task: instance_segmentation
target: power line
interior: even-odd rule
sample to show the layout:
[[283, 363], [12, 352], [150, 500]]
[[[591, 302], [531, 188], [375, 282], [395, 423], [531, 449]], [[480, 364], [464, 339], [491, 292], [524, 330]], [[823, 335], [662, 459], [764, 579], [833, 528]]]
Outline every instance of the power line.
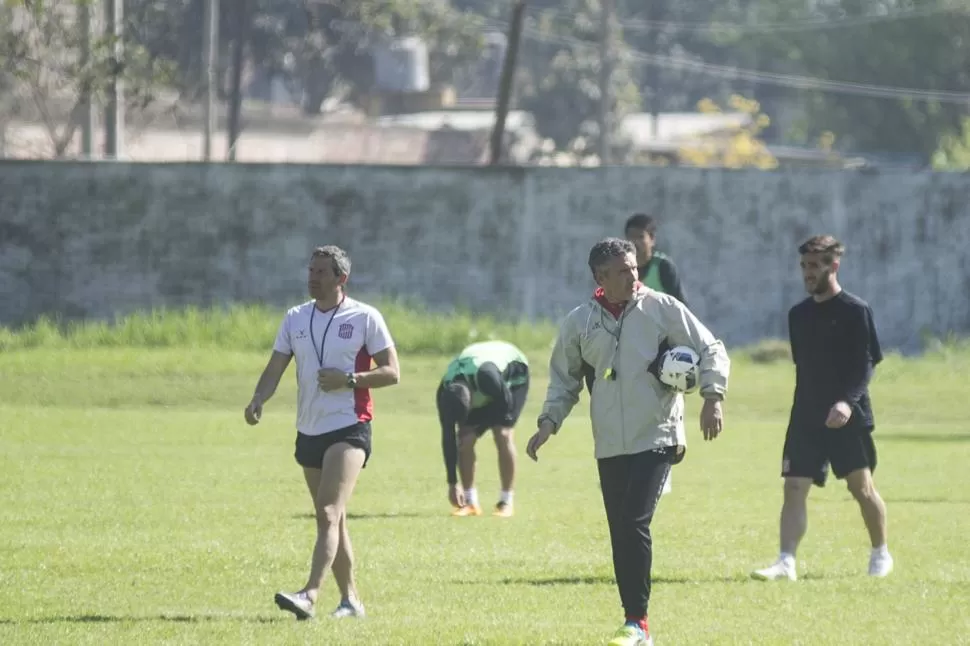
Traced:
[[[959, 104], [970, 105], [970, 93], [936, 90], [925, 90], [841, 81], [834, 81], [814, 77], [776, 73], [712, 64], [703, 61], [649, 54], [630, 48], [624, 53], [635, 61], [665, 69], [682, 69], [726, 79], [754, 82], [766, 85], [870, 97]], [[532, 28], [526, 28], [524, 35], [535, 41], [557, 44], [595, 50], [595, 44], [571, 37], [545, 35]]]
[[[900, 10], [877, 15], [844, 17], [834, 19], [822, 18], [770, 23], [711, 22], [627, 20], [622, 22], [623, 30], [636, 33], [654, 29], [675, 31], [684, 33], [729, 34], [780, 33], [803, 32], [847, 28], [886, 22], [893, 22], [944, 14], [968, 14], [967, 9], [963, 7], [951, 7], [938, 6], [929, 8]], [[552, 16], [554, 20], [572, 23], [575, 19], [570, 15], [557, 13]], [[542, 15], [541, 10], [529, 17], [537, 18]]]
[[926, 9], [915, 9], [878, 15], [847, 17], [836, 19], [820, 19], [790, 22], [768, 23], [715, 23], [709, 24], [665, 22], [629, 21], [623, 25], [632, 32], [644, 31], [660, 27], [666, 27], [678, 31], [697, 33], [719, 34], [723, 33], [740, 34], [775, 33], [791, 33], [840, 29], [873, 24], [906, 20], [943, 14], [966, 14], [965, 10], [943, 7], [937, 7]]

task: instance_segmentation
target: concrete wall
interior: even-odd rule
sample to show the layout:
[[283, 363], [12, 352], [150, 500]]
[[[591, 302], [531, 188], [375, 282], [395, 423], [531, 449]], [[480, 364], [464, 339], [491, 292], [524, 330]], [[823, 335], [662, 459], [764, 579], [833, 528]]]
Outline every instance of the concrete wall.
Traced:
[[625, 217], [636, 209], [663, 215], [659, 246], [673, 255], [681, 270], [693, 309], [727, 342], [742, 343], [784, 335], [787, 307], [803, 297], [797, 270], [796, 244], [814, 232], [833, 232], [848, 244], [842, 282], [872, 303], [887, 347], [917, 347], [922, 333], [970, 332], [970, 176], [954, 174], [874, 174], [827, 171], [773, 172], [641, 168], [593, 169], [518, 169], [398, 167], [0, 162], [0, 324], [20, 324], [48, 312], [73, 317], [104, 317], [152, 306], [257, 301], [282, 305], [302, 299], [307, 254], [317, 244], [336, 243], [350, 250], [355, 264], [351, 284], [358, 293], [412, 296], [438, 307], [462, 305], [507, 316], [557, 316], [586, 297], [592, 285], [586, 266], [587, 249], [601, 236], [620, 233]]

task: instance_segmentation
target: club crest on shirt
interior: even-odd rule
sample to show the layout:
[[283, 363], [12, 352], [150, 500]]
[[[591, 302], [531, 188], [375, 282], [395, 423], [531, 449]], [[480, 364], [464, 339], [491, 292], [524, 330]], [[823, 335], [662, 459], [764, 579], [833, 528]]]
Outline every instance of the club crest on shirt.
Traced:
[[352, 324], [345, 323], [338, 326], [338, 337], [342, 339], [349, 339], [352, 337], [354, 328]]

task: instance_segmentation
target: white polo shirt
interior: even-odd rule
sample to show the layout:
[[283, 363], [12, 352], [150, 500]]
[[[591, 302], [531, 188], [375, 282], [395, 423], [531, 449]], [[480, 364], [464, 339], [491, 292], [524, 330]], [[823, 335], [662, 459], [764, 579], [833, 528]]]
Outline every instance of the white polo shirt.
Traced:
[[318, 386], [317, 375], [320, 368], [334, 368], [344, 373], [363, 372], [371, 369], [373, 355], [393, 346], [393, 341], [382, 315], [376, 308], [346, 296], [336, 309], [320, 311], [312, 300], [288, 310], [281, 324], [274, 346], [274, 351], [295, 356], [297, 370], [298, 401], [297, 430], [304, 435], [319, 435], [371, 420], [373, 416], [373, 406], [369, 389], [342, 389], [324, 393]]

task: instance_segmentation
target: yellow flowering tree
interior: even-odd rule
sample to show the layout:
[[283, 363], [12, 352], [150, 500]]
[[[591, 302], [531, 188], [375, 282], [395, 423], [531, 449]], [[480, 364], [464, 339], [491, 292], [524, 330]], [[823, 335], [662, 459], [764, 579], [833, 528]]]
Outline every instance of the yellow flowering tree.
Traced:
[[932, 157], [932, 166], [936, 170], [959, 171], [963, 172], [970, 171], [970, 117], [964, 117], [960, 131], [954, 134], [947, 134], [941, 138], [939, 147]]
[[[770, 124], [770, 118], [761, 112], [759, 101], [732, 94], [727, 104], [733, 112], [747, 115], [747, 119], [730, 132], [702, 137], [685, 145], [679, 149], [678, 154], [680, 163], [687, 166], [736, 168], [753, 167], [763, 169], [772, 169], [778, 167], [778, 161], [759, 137], [760, 133]], [[722, 109], [713, 100], [706, 98], [698, 102], [697, 107], [701, 113], [712, 114], [721, 113]]]

